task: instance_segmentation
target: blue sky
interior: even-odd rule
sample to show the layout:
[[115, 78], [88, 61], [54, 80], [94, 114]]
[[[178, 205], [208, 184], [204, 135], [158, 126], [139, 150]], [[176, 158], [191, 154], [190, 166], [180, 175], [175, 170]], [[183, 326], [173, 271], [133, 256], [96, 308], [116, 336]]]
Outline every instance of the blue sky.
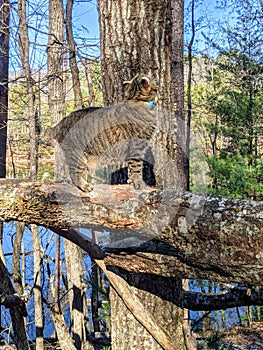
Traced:
[[92, 2], [77, 3], [74, 5], [73, 10], [73, 19], [74, 23], [80, 30], [86, 28], [88, 32], [90, 37], [93, 38], [99, 39], [99, 28], [98, 17], [97, 6], [96, 1], [90, 1]]
[[[218, 37], [217, 22], [220, 20], [230, 22], [233, 15], [226, 10], [222, 11], [217, 6], [222, 3], [223, 0], [213, 0], [209, 1], [205, 0], [195, 0], [195, 20], [197, 21], [196, 26], [196, 38], [195, 43], [196, 47], [206, 49], [204, 42], [204, 38], [200, 32], [204, 31], [212, 37], [217, 31], [217, 39]], [[83, 34], [84, 31], [91, 39], [90, 43], [92, 43], [92, 39], [99, 40], [99, 25], [97, 7], [97, 0], [87, 2], [75, 3], [73, 11], [73, 17], [76, 33]], [[185, 0], [185, 23], [187, 28], [187, 23], [190, 19], [187, 9], [191, 3], [191, 0]], [[186, 28], [185, 35], [186, 41], [188, 37], [187, 30]]]
[[[227, 25], [234, 23], [236, 13], [233, 9], [236, 1], [232, 0], [232, 7], [228, 6], [224, 10], [219, 9], [218, 5], [224, 5], [225, 0], [195, 0], [195, 8], [196, 34], [194, 46], [194, 52], [198, 52], [203, 51], [207, 54], [213, 55], [216, 51], [211, 48], [211, 44], [206, 44], [202, 32], [218, 43], [220, 39], [223, 46], [228, 42], [223, 43], [224, 37], [223, 31], [218, 29], [218, 20], [222, 21]], [[87, 53], [92, 57], [98, 57], [100, 53], [98, 45], [99, 41], [99, 25], [97, 7], [97, 0], [88, 1], [80, 0], [74, 3], [73, 10], [74, 35], [80, 51], [84, 57]], [[30, 20], [29, 24], [31, 45], [31, 67], [34, 69], [40, 69], [45, 70], [46, 64], [46, 50], [48, 27], [48, 4], [47, 0], [32, 0], [29, 6]], [[12, 10], [12, 37], [10, 41], [11, 54], [10, 71], [21, 71], [21, 66], [17, 46], [17, 27], [18, 23], [16, 14]], [[190, 23], [191, 17], [187, 9], [192, 0], [185, 0], [185, 36], [186, 42], [189, 41], [189, 27], [186, 23]], [[41, 28], [40, 32], [37, 28]]]

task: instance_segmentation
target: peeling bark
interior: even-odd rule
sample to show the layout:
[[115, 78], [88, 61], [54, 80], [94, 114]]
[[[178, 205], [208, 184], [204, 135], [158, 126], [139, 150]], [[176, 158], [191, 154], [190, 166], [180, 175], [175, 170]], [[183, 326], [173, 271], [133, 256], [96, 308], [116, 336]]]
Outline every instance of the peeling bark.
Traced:
[[263, 202], [250, 201], [219, 196], [207, 196], [185, 192], [181, 193], [173, 189], [163, 190], [147, 189], [143, 191], [135, 191], [128, 185], [111, 186], [107, 185], [98, 185], [93, 192], [85, 194], [67, 184], [53, 184], [5, 180], [0, 180], [0, 221], [10, 221], [15, 220], [38, 224], [49, 228], [69, 239], [91, 254], [95, 259], [104, 257], [104, 252], [84, 235], [75, 230], [78, 226], [98, 230], [106, 229], [119, 240], [106, 249], [109, 253], [105, 260], [107, 264], [121, 267], [128, 271], [161, 275], [165, 277], [176, 276], [215, 280], [226, 282], [248, 283], [254, 285], [262, 285], [263, 275]]

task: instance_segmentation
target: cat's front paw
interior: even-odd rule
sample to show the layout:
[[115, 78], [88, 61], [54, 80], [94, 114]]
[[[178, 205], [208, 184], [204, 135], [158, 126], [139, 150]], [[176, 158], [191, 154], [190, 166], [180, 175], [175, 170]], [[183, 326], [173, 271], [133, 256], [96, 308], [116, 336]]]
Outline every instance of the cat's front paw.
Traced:
[[84, 192], [91, 192], [94, 188], [95, 187], [91, 184], [87, 183], [83, 184], [82, 184], [78, 186], [79, 189]]
[[145, 182], [144, 181], [140, 179], [141, 180], [133, 180], [132, 183], [135, 190], [141, 190], [145, 188], [146, 186]]

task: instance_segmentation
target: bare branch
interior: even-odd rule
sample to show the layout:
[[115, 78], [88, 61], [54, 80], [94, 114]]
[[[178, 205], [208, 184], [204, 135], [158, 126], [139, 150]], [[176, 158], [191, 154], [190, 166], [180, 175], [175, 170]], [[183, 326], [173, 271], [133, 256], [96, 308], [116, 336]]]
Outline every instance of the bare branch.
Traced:
[[246, 286], [239, 286], [239, 287], [231, 289], [229, 291], [216, 294], [198, 293], [191, 292], [187, 291], [183, 292], [182, 303], [182, 307], [196, 311], [200, 310], [207, 311], [217, 310], [236, 307], [254, 305], [263, 306], [263, 288], [258, 289], [253, 287], [249, 288]]

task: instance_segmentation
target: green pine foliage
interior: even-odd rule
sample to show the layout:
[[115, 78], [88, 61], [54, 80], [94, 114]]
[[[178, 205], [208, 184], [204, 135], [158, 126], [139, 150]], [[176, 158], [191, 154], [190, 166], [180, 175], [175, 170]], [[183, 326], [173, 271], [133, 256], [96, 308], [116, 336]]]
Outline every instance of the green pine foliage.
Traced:
[[230, 23], [221, 24], [221, 29], [225, 39], [224, 43], [221, 47], [219, 42], [210, 42], [213, 48], [213, 57], [203, 56], [193, 58], [192, 101], [192, 132], [196, 135], [206, 157], [209, 168], [210, 180], [208, 184], [209, 192], [241, 198], [263, 199], [263, 86], [263, 43], [262, 22], [263, 18], [259, 3], [251, 1], [247, 2], [236, 1], [232, 3], [238, 16]]
[[213, 156], [209, 157], [210, 175], [214, 181], [209, 192], [238, 198], [242, 198], [263, 199], [263, 157], [258, 160], [257, 164], [250, 164], [250, 159], [239, 154], [233, 155], [228, 155], [222, 151], [222, 154], [218, 157]]
[[209, 165], [211, 181], [209, 185], [209, 192], [241, 198], [263, 199], [263, 119], [262, 115], [263, 105], [263, 94], [260, 86], [262, 77], [262, 66], [255, 60], [250, 59], [244, 54], [232, 49], [218, 56], [216, 60], [201, 57], [206, 74], [206, 81], [194, 85], [192, 90], [194, 131], [199, 135], [199, 142], [203, 147]]

